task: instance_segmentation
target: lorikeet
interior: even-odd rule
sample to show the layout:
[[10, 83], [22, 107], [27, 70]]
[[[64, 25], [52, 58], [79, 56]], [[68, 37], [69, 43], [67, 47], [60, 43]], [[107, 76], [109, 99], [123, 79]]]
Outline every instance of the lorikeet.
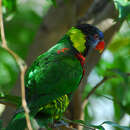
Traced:
[[[87, 24], [81, 24], [74, 27], [73, 27], [64, 35], [60, 41], [46, 52], [40, 55], [33, 63], [29, 68], [25, 76], [26, 98], [30, 112], [30, 118], [34, 117], [37, 121], [41, 119], [45, 124], [54, 120], [56, 120], [60, 119], [67, 108], [71, 99], [71, 97], [73, 93], [79, 85], [82, 78], [83, 78], [85, 71], [84, 65], [85, 63], [85, 59], [87, 55], [90, 50], [95, 49], [100, 52], [104, 49], [104, 42], [103, 40], [104, 36], [102, 32], [97, 28], [91, 25]], [[21, 111], [17, 112], [9, 124], [7, 128], [7, 130], [22, 130], [26, 127], [26, 123], [24, 113], [22, 109]]]

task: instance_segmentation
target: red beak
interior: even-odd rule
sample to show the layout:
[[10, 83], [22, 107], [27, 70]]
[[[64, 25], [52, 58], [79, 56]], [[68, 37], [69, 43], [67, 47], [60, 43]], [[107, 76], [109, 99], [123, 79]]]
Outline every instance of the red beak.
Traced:
[[94, 48], [100, 52], [98, 53], [102, 53], [102, 51], [103, 51], [105, 46], [105, 42], [104, 41], [100, 41], [96, 46], [96, 48]]

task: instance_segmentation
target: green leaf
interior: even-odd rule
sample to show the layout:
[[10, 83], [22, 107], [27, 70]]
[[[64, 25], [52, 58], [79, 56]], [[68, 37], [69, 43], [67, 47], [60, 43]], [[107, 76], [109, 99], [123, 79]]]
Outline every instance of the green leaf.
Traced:
[[110, 125], [117, 128], [121, 128], [123, 130], [130, 130], [130, 127], [122, 126], [116, 123], [110, 121], [106, 121], [101, 124], [101, 125], [105, 124]]
[[19, 68], [13, 56], [6, 50], [1, 47], [0, 48], [0, 94], [7, 94], [12, 88], [12, 87], [14, 84], [17, 78], [19, 72]]
[[56, 7], [56, 5], [57, 7], [56, 0], [51, 0], [54, 6]]
[[91, 129], [95, 128], [99, 130], [105, 130], [105, 128], [103, 126], [99, 125], [94, 125], [84, 122], [86, 121], [80, 120], [71, 120], [71, 123], [79, 124], [86, 128], [91, 130]]
[[95, 125], [89, 124], [82, 120], [74, 120], [75, 123], [79, 123], [87, 127], [93, 128], [97, 128], [99, 130], [105, 130], [105, 128], [103, 126], [99, 125]]
[[114, 0], [116, 8], [118, 9], [119, 13], [119, 17], [117, 17], [121, 20], [128, 20], [129, 22], [130, 18], [130, 12], [129, 14], [130, 10], [130, 2], [129, 1], [121, 0]]
[[16, 10], [16, 0], [3, 0], [3, 6], [9, 10], [7, 11], [11, 11], [9, 12], [14, 11]]

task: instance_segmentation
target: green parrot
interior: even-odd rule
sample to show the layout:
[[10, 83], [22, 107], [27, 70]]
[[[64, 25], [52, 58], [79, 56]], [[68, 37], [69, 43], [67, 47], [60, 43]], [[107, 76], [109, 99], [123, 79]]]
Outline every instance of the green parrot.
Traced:
[[[61, 39], [58, 43], [51, 48], [46, 52], [42, 54], [38, 57], [36, 59], [29, 68], [26, 73], [25, 77], [26, 99], [30, 110], [30, 119], [32, 123], [34, 118], [35, 120], [38, 124], [42, 123], [46, 126], [61, 118], [63, 114], [66, 110], [71, 100], [72, 95], [79, 85], [85, 73], [85, 69], [84, 66], [86, 57], [88, 54], [90, 50], [94, 49], [100, 52], [102, 52], [104, 48], [104, 36], [102, 32], [97, 28], [91, 25], [87, 24], [80, 24], [76, 26], [71, 28]], [[23, 130], [27, 127], [24, 112], [22, 108], [17, 111], [17, 112], [13, 117], [6, 129], [7, 130]]]

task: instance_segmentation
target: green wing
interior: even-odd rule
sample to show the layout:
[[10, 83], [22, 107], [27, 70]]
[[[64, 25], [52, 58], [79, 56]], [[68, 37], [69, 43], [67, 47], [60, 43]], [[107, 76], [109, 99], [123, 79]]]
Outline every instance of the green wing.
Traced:
[[27, 98], [29, 101], [31, 112], [36, 114], [37, 112], [42, 106], [47, 104], [53, 100], [65, 94], [69, 94], [73, 92], [78, 86], [82, 77], [82, 75], [83, 71], [79, 61], [77, 60], [73, 54], [68, 51], [66, 53], [62, 53], [58, 54], [55, 52], [57, 52], [55, 48], [54, 50], [45, 53], [37, 58], [32, 65], [28, 71], [25, 78], [25, 83], [27, 91]]

